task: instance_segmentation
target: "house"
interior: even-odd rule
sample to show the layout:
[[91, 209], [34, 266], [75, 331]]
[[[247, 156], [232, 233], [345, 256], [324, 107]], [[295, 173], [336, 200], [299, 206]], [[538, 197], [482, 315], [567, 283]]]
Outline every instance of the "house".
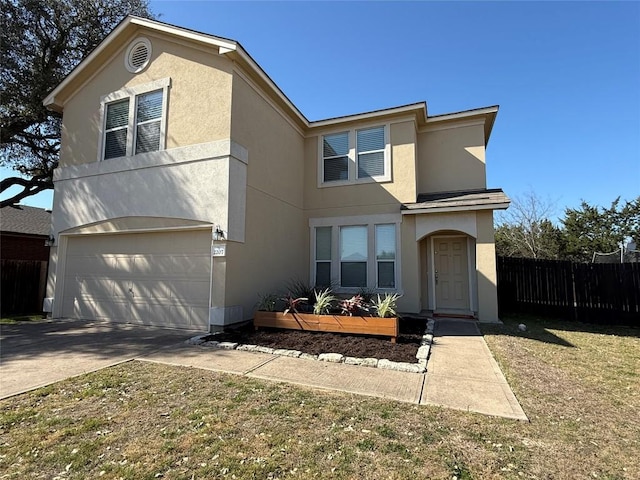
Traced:
[[45, 291], [48, 261], [50, 253], [48, 244], [51, 226], [51, 211], [29, 206], [18, 205], [5, 207], [0, 210], [0, 217], [1, 309], [3, 314], [15, 314], [36, 313], [41, 311]]
[[295, 278], [319, 285], [332, 284], [339, 294], [365, 289], [401, 293], [400, 311], [473, 316], [488, 323], [497, 321], [496, 276], [492, 210], [508, 208], [509, 200], [500, 189], [486, 189], [485, 151], [498, 110], [495, 106], [429, 117], [425, 102], [319, 121], [309, 121], [237, 42], [146, 19], [127, 17], [43, 102], [49, 108], [63, 113], [61, 157], [54, 176], [55, 190], [52, 228], [55, 236], [48, 287], [53, 317], [85, 318], [199, 329], [216, 329], [252, 318], [258, 294], [276, 291]]

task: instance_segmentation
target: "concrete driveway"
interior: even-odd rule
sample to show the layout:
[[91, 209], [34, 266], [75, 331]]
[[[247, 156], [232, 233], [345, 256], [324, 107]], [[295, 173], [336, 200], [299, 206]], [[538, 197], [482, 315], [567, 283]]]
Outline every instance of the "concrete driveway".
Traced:
[[52, 383], [69, 377], [89, 372], [149, 354], [162, 348], [182, 342], [199, 332], [133, 325], [98, 322], [56, 320], [50, 322], [26, 323], [11, 325], [0, 325], [0, 399]]

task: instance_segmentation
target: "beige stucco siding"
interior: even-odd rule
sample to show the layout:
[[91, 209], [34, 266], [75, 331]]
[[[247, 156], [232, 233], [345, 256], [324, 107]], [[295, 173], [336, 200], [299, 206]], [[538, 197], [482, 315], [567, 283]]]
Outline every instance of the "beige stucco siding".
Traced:
[[[399, 212], [399, 203], [416, 201], [416, 172], [415, 125], [413, 121], [404, 121], [396, 123], [391, 122], [389, 126], [390, 132], [389, 139], [391, 147], [391, 166], [392, 170], [391, 181], [363, 183], [354, 183], [342, 186], [318, 186], [319, 144], [323, 134], [334, 132], [323, 131], [305, 140], [305, 208], [311, 217]], [[356, 124], [350, 127], [356, 129], [368, 126], [376, 126], [376, 124]]]
[[141, 31], [131, 37], [146, 36], [152, 43], [152, 57], [149, 66], [140, 74], [133, 74], [127, 71], [124, 64], [124, 56], [129, 42], [125, 42], [120, 50], [78, 91], [65, 102], [60, 165], [65, 166], [96, 162], [98, 158], [98, 146], [102, 128], [100, 116], [100, 98], [127, 87], [141, 86], [166, 77], [171, 78], [166, 128], [166, 149], [230, 138], [231, 70], [233, 63], [211, 51], [205, 51], [181, 44]]
[[420, 290], [421, 280], [421, 272], [425, 270], [425, 265], [421, 262], [420, 253], [420, 243], [416, 242], [415, 217], [407, 215], [402, 217], [401, 232], [401, 268], [402, 278], [401, 280], [403, 295], [398, 302], [398, 310], [401, 312], [411, 312], [415, 313], [421, 311], [421, 294]]
[[226, 287], [224, 294], [224, 301], [226, 306], [242, 305], [244, 319], [252, 318], [255, 305], [258, 300], [258, 294], [273, 293], [283, 294], [288, 284], [293, 280], [305, 281], [309, 277], [308, 268], [309, 249], [308, 228], [300, 228], [303, 223], [303, 215], [301, 210], [285, 202], [280, 201], [255, 189], [249, 189], [247, 195], [246, 243], [229, 242], [227, 249]]
[[418, 134], [418, 192], [423, 193], [486, 188], [486, 176], [484, 130], [483, 123], [478, 124], [426, 131]]
[[478, 309], [479, 321], [492, 322], [498, 321], [496, 262], [493, 223], [493, 212], [489, 210], [476, 212], [477, 227], [476, 256], [477, 280]]
[[233, 80], [231, 133], [233, 141], [242, 145], [248, 150], [245, 238], [244, 243], [228, 242], [226, 259], [214, 261], [214, 275], [217, 279], [216, 268], [225, 268], [224, 292], [217, 291], [215, 301], [223, 302], [227, 309], [241, 305], [244, 319], [252, 318], [259, 293], [281, 292], [292, 279], [308, 279], [308, 229], [304, 221], [303, 196], [304, 140], [300, 131], [293, 126], [270, 101], [259, 94], [242, 72], [237, 71]]
[[302, 208], [304, 155], [302, 134], [290, 124], [277, 108], [256, 91], [241, 72], [236, 72], [233, 79], [231, 138], [249, 151], [248, 186], [273, 196], [298, 208]]

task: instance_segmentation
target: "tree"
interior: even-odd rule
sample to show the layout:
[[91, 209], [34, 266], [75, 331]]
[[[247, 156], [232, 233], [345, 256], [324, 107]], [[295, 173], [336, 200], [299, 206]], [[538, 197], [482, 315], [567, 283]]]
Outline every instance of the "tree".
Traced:
[[621, 245], [632, 239], [640, 245], [640, 195], [635, 199], [621, 204], [620, 197], [613, 201], [609, 208], [600, 208], [583, 201], [578, 209], [567, 208], [562, 223], [564, 227], [562, 243], [562, 253], [564, 257], [578, 261], [591, 261], [595, 252], [604, 253], [610, 253], [620, 249]]
[[61, 115], [47, 110], [42, 104], [43, 100], [83, 58], [87, 56], [126, 15], [131, 14], [154, 19], [147, 0], [0, 0], [0, 56], [2, 63], [0, 74], [0, 165], [12, 168], [20, 174], [0, 181], [0, 193], [13, 186], [22, 186], [22, 191], [10, 198], [0, 202], [0, 207], [18, 203], [23, 199], [44, 190], [53, 188], [53, 170], [57, 165], [60, 146]]
[[560, 229], [553, 224], [550, 219], [555, 209], [555, 203], [549, 200], [542, 199], [533, 192], [528, 192], [521, 196], [513, 198], [509, 209], [498, 217], [497, 222], [495, 236], [497, 254], [503, 256], [510, 256], [531, 258], [550, 259], [558, 258], [561, 234]]

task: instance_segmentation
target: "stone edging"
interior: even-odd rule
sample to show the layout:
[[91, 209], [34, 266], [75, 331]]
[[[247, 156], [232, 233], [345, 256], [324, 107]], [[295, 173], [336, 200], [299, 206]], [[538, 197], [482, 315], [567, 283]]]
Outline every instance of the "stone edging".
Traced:
[[349, 365], [356, 365], [414, 373], [422, 373], [426, 372], [427, 363], [433, 341], [434, 319], [428, 319], [426, 331], [422, 338], [421, 344], [416, 355], [417, 363], [395, 362], [385, 359], [351, 357], [336, 353], [322, 353], [318, 355], [307, 354], [296, 350], [280, 349], [247, 344], [241, 344], [230, 342], [207, 341], [203, 340], [211, 335], [209, 334], [199, 335], [186, 340], [185, 344], [203, 346], [219, 349], [257, 352], [261, 353], [335, 363], [343, 363]]

